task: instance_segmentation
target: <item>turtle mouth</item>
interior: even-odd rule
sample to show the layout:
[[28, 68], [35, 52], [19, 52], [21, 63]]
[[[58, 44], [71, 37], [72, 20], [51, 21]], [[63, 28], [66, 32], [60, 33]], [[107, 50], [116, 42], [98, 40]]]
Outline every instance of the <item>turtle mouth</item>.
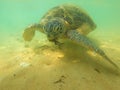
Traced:
[[56, 38], [57, 38], [55, 35], [51, 34], [47, 34], [47, 37], [49, 41], [51, 41], [55, 39]]

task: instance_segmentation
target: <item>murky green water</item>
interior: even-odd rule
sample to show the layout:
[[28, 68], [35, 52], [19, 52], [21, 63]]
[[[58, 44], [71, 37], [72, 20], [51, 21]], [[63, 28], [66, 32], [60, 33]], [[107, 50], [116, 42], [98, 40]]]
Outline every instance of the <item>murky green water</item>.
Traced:
[[90, 33], [88, 37], [92, 38], [94, 42], [98, 44], [112, 60], [114, 62], [120, 67], [120, 13], [120, 9], [119, 0], [4, 0], [0, 2], [0, 65], [0, 90], [120, 90], [120, 79], [119, 75], [115, 75], [118, 71], [114, 69], [111, 65], [102, 58], [88, 52], [81, 47], [73, 44], [69, 45], [69, 42], [64, 45], [64, 50], [60, 50], [51, 43], [47, 41], [47, 39], [45, 35], [41, 33], [37, 32], [32, 42], [26, 44], [22, 37], [22, 34], [25, 28], [30, 25], [39, 22], [41, 17], [51, 8], [58, 5], [66, 3], [73, 3], [78, 5], [85, 9], [93, 19], [97, 25], [96, 30]]

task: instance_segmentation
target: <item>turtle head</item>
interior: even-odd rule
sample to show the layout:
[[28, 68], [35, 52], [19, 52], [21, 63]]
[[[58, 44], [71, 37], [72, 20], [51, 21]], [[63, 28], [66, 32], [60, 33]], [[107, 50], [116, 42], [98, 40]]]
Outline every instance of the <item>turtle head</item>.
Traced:
[[49, 20], [44, 26], [44, 31], [46, 34], [49, 40], [52, 41], [57, 39], [61, 37], [63, 37], [63, 35], [64, 35], [66, 31], [65, 30], [64, 21], [62, 19], [58, 18], [56, 18]]

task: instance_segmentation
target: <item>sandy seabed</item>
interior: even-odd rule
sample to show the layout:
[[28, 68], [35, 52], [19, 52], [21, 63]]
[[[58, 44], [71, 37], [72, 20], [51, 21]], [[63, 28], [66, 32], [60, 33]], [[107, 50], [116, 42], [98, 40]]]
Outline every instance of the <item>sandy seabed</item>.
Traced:
[[[61, 46], [60, 48], [50, 43], [46, 40], [34, 40], [29, 44], [25, 44], [22, 40], [18, 39], [12, 38], [7, 39], [6, 43], [0, 45], [0, 90], [120, 90], [120, 70], [117, 69], [108, 62], [103, 58], [90, 51], [89, 51], [82, 47], [78, 45], [72, 43], [68, 41]], [[100, 46], [113, 61], [114, 62], [120, 67], [120, 48], [119, 44], [115, 44], [112, 40], [110, 41], [105, 42], [105, 40], [101, 40], [101, 46]]]

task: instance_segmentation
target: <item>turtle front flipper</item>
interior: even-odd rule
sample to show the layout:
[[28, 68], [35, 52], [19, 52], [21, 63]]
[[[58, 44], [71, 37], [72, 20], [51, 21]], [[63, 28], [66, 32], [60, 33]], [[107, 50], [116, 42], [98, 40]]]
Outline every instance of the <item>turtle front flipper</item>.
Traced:
[[41, 29], [41, 25], [39, 24], [35, 24], [30, 26], [24, 30], [23, 37], [25, 41], [31, 41], [35, 34], [35, 30], [40, 30]]
[[81, 34], [75, 30], [70, 30], [67, 34], [67, 35], [71, 40], [76, 42], [89, 49], [95, 52], [100, 55], [107, 60], [113, 65], [118, 68], [118, 66], [108, 58], [108, 57], [104, 52], [103, 50], [102, 50], [98, 47], [91, 41], [89, 40], [90, 39], [85, 36]]

